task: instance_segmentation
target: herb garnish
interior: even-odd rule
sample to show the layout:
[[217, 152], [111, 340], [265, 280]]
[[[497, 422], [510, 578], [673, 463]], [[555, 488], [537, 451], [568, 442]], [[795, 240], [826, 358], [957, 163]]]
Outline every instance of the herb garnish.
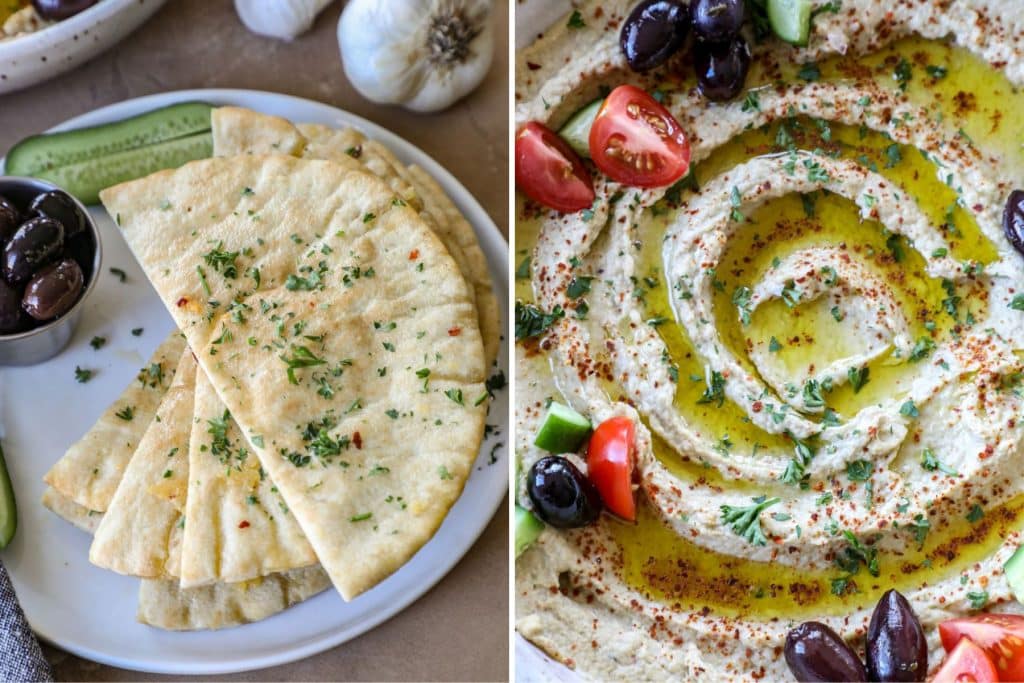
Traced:
[[739, 506], [721, 505], [721, 515], [722, 523], [729, 525], [733, 532], [744, 538], [753, 545], [763, 546], [768, 543], [761, 527], [760, 518], [760, 513], [767, 508], [779, 503], [781, 499], [776, 497], [767, 500], [765, 496], [760, 496], [752, 499], [755, 504], [748, 506]]
[[327, 361], [314, 355], [306, 346], [301, 346], [291, 345], [290, 349], [292, 354], [290, 358], [283, 354], [280, 357], [287, 367], [287, 373], [288, 379], [291, 384], [297, 385], [298, 381], [293, 370], [300, 368], [312, 367], [326, 364]]

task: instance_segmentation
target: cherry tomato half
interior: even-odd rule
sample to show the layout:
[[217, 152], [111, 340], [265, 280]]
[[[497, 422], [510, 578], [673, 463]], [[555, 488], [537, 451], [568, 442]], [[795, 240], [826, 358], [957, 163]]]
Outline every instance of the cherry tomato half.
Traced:
[[615, 514], [629, 521], [636, 521], [636, 508], [632, 485], [633, 472], [635, 467], [635, 423], [627, 417], [615, 417], [604, 421], [595, 429], [589, 441], [587, 455], [588, 478], [596, 487], [608, 509]]
[[1000, 680], [995, 666], [986, 652], [967, 638], [960, 639], [932, 680], [932, 683], [994, 683]]
[[670, 185], [685, 175], [689, 169], [690, 149], [687, 137], [669, 111], [643, 90], [630, 85], [621, 85], [611, 92], [598, 112], [591, 128], [589, 139], [591, 158], [600, 170], [614, 180], [628, 185], [647, 188]]
[[970, 617], [955, 619], [940, 623], [939, 631], [943, 646], [948, 652], [959, 646], [963, 638], [968, 639], [987, 654], [996, 668], [999, 680], [1008, 681], [1024, 681], [1024, 616], [1007, 614], [981, 614]]
[[549, 129], [537, 122], [529, 122], [516, 135], [515, 148], [515, 174], [517, 187], [532, 199], [546, 206], [562, 212], [573, 212], [588, 208], [594, 203], [595, 195], [590, 174], [579, 157], [566, 142]]

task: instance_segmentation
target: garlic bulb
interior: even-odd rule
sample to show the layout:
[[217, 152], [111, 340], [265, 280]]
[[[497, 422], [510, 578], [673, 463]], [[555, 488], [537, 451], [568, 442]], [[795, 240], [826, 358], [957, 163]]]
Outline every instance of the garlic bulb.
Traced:
[[488, 72], [493, 56], [493, 32], [490, 20], [491, 0], [349, 0], [339, 22], [338, 37], [345, 73], [356, 89], [373, 102], [401, 105], [414, 111], [429, 112], [444, 109], [476, 88]]
[[316, 17], [332, 0], [234, 0], [236, 11], [244, 25], [251, 31], [258, 34], [285, 40], [291, 40], [310, 29]]

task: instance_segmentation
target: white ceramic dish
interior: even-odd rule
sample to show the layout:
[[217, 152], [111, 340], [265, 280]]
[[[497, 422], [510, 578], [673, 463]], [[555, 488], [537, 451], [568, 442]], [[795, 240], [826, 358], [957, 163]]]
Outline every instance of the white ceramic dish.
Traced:
[[70, 18], [35, 32], [0, 41], [0, 94], [21, 89], [49, 79], [82, 64], [120, 41], [158, 10], [167, 0], [101, 0], [98, 4]]
[[[507, 490], [507, 391], [500, 391], [491, 408], [489, 422], [500, 427], [486, 439], [466, 488], [436, 535], [410, 562], [374, 589], [346, 604], [333, 589], [262, 622], [216, 632], [172, 633], [144, 626], [135, 621], [138, 580], [99, 569], [87, 561], [90, 538], [41, 506], [42, 476], [72, 442], [81, 436], [134, 377], [152, 351], [173, 327], [172, 321], [111, 220], [100, 207], [93, 210], [104, 244], [104, 267], [69, 348], [49, 362], [31, 368], [0, 368], [0, 408], [7, 431], [3, 444], [18, 496], [19, 528], [13, 543], [1, 554], [32, 627], [42, 638], [78, 655], [123, 668], [173, 674], [211, 674], [267, 667], [310, 656], [364, 633], [406, 607], [439, 581], [468, 551], [497, 510]], [[303, 122], [356, 127], [389, 147], [403, 161], [420, 165], [437, 179], [473, 225], [488, 260], [501, 311], [508, 311], [508, 246], [488, 215], [462, 185], [433, 159], [403, 139], [367, 121], [327, 105], [277, 94], [236, 90], [196, 90], [163, 94], [119, 103], [70, 120], [57, 128], [66, 129], [108, 122], [181, 101], [194, 100], [237, 105]], [[73, 379], [75, 366], [97, 370], [94, 379], [84, 386]], [[95, 334], [108, 338], [108, 345], [96, 352], [88, 343]], [[507, 340], [502, 348], [500, 368], [509, 376]], [[123, 268], [128, 278], [123, 285], [107, 269]], [[144, 327], [142, 336], [131, 336], [132, 328]]]

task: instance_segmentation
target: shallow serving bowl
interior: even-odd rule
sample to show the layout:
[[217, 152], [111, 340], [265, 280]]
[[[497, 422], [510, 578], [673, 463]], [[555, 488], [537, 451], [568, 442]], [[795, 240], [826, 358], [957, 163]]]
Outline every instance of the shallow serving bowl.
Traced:
[[162, 6], [167, 0], [101, 0], [96, 5], [74, 16], [35, 32], [0, 41], [0, 93], [12, 92], [52, 78], [85, 62], [114, 45], [139, 26]]
[[[102, 260], [102, 246], [98, 228], [87, 209], [75, 198], [75, 203], [86, 218], [87, 232], [92, 238], [95, 248], [90, 270], [84, 273], [86, 277], [83, 291], [79, 298], [68, 312], [52, 321], [27, 331], [8, 335], [0, 335], [0, 365], [32, 365], [48, 360], [65, 348], [74, 332], [83, 310], [84, 303], [94, 288], [100, 271]], [[44, 192], [63, 189], [53, 184], [39, 179], [8, 176], [0, 176], [0, 194], [21, 206], [25, 205], [35, 196]]]

